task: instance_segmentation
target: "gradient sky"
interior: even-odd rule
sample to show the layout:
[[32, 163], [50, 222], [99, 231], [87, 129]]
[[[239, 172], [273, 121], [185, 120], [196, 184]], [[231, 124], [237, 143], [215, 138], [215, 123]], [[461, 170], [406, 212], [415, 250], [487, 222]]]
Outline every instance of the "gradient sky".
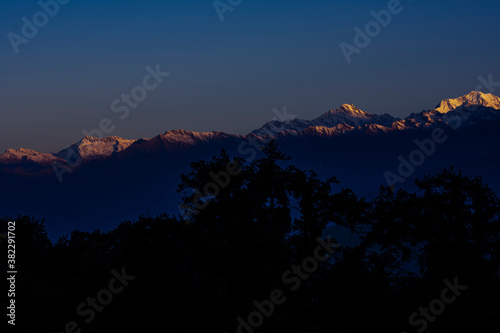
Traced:
[[[169, 1], [165, 0], [73, 0], [61, 7], [58, 14], [15, 54], [7, 36], [10, 31], [21, 35], [22, 17], [32, 18], [40, 8], [35, 0], [2, 1], [0, 14], [0, 61], [1, 75], [0, 150], [23, 147], [54, 153], [81, 138], [83, 129], [96, 128], [102, 118], [110, 118], [117, 128], [110, 134], [132, 139], [153, 136], [171, 129], [184, 129], [196, 131], [222, 131], [244, 135], [273, 118], [273, 108], [282, 109], [286, 104], [288, 112], [302, 118], [311, 119], [344, 103], [351, 103], [370, 113], [388, 113], [400, 117], [435, 106], [441, 99], [461, 96], [476, 88], [479, 75], [486, 77], [490, 74], [500, 82], [500, 4], [498, 0], [471, 1], [459, 0], [402, 0], [403, 12], [392, 17], [392, 22], [358, 55], [353, 55], [351, 65], [347, 63], [339, 47], [340, 42], [353, 43], [355, 25], [363, 28], [372, 18], [369, 11], [386, 9], [389, 1], [321, 0], [245, 0], [231, 12], [225, 13], [225, 20], [221, 22], [210, 0]], [[172, 74], [123, 120], [110, 110], [111, 102], [141, 83], [146, 74], [145, 67], [157, 65]]]

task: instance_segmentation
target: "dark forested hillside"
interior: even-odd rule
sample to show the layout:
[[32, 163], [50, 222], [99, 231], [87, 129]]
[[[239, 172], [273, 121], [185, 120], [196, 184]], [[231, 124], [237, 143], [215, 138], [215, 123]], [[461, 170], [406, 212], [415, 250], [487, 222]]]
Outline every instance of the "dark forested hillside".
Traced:
[[[29, 216], [5, 217], [0, 220], [0, 232], [5, 232], [9, 221], [16, 221], [18, 328], [25, 332], [142, 332], [152, 330], [159, 332], [402, 332], [494, 332], [499, 328], [500, 298], [500, 202], [495, 192], [480, 179], [467, 176], [458, 170], [445, 169], [417, 180], [415, 193], [381, 187], [377, 196], [370, 201], [360, 198], [335, 178], [323, 179], [314, 172], [298, 169], [272, 142], [266, 148], [262, 157], [250, 163], [238, 158], [233, 160], [224, 151], [213, 159], [194, 163], [190, 171], [183, 175], [179, 190], [184, 217], [166, 215], [142, 216], [133, 221], [125, 221], [109, 232], [89, 232], [75, 231], [53, 243], [47, 238], [44, 222]], [[349, 244], [340, 243], [331, 226], [343, 228], [359, 240]]]

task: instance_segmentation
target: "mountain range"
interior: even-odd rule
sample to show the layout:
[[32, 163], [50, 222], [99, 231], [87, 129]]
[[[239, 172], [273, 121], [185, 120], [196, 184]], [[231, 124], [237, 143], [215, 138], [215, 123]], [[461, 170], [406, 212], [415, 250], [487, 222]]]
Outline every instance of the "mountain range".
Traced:
[[461, 97], [442, 100], [435, 108], [413, 113], [401, 120], [388, 114], [376, 115], [363, 111], [351, 104], [342, 104], [339, 109], [329, 111], [312, 120], [294, 119], [284, 121], [274, 120], [246, 135], [236, 135], [219, 132], [194, 132], [183, 130], [171, 130], [151, 138], [130, 140], [114, 136], [104, 138], [86, 137], [56, 153], [45, 153], [23, 148], [6, 150], [0, 157], [0, 181], [10, 190], [0, 193], [0, 213], [9, 214], [24, 213], [46, 218], [49, 226], [53, 225], [53, 235], [61, 235], [77, 228], [106, 228], [146, 212], [153, 214], [164, 212], [176, 214], [179, 200], [176, 190], [181, 174], [187, 172], [192, 161], [211, 158], [224, 148], [231, 155], [244, 157], [249, 161], [259, 153], [255, 148], [273, 139], [277, 141], [281, 150], [292, 157], [292, 162], [300, 167], [314, 170], [324, 177], [335, 176], [341, 180], [341, 185], [355, 189], [360, 195], [369, 196], [376, 192], [379, 185], [387, 185], [387, 172], [397, 175], [402, 159], [409, 160], [411, 153], [420, 147], [415, 144], [432, 138], [433, 129], [441, 129], [447, 140], [437, 145], [435, 151], [425, 158], [425, 163], [414, 167], [415, 171], [398, 186], [411, 187], [411, 179], [449, 165], [462, 168], [473, 175], [482, 175], [494, 188], [500, 188], [500, 179], [497, 173], [500, 151], [496, 146], [500, 135], [500, 97], [475, 91]]

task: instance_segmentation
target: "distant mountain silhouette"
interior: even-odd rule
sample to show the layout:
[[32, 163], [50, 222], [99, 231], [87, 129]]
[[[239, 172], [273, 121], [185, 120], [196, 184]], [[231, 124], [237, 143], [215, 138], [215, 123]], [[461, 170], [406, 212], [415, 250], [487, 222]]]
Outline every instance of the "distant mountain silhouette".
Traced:
[[[274, 139], [283, 152], [291, 156], [298, 167], [316, 170], [321, 177], [336, 176], [343, 184], [368, 197], [374, 194], [381, 184], [387, 185], [387, 172], [397, 175], [402, 159], [409, 161], [411, 153], [422, 149], [414, 142], [427, 142], [432, 139], [434, 129], [441, 129], [444, 142], [436, 143], [431, 154], [424, 154], [425, 160], [399, 182], [395, 186], [411, 187], [414, 178], [441, 168], [452, 166], [463, 167], [469, 174], [481, 176], [495, 189], [500, 189], [500, 178], [497, 174], [500, 150], [495, 144], [500, 138], [500, 98], [479, 92], [473, 92], [460, 98], [444, 100], [434, 109], [413, 113], [403, 120], [387, 115], [375, 115], [364, 112], [352, 105], [344, 104], [337, 110], [330, 111], [313, 120], [273, 121], [247, 135], [233, 135], [220, 132], [200, 133], [182, 130], [171, 130], [150, 139], [128, 140], [116, 137], [101, 138], [87, 137], [57, 153], [48, 154], [26, 149], [8, 150], [0, 156], [0, 180], [7, 190], [0, 193], [0, 212], [7, 214], [29, 214], [46, 218], [50, 231], [53, 224], [60, 234], [68, 233], [76, 227], [95, 228], [107, 228], [93, 218], [98, 215], [107, 220], [111, 228], [124, 219], [131, 219], [144, 212], [155, 214], [163, 212], [178, 214], [179, 195], [175, 192], [182, 173], [188, 171], [191, 162], [211, 158], [224, 148], [230, 156], [239, 156], [249, 161], [262, 154], [256, 148]], [[54, 169], [59, 169], [60, 183]]]

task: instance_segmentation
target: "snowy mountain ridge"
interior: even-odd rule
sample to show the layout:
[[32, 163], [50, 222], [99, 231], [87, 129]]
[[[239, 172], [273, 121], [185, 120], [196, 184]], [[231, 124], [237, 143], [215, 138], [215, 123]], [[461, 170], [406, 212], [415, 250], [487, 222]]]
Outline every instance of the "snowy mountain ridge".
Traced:
[[84, 163], [94, 160], [109, 158], [123, 151], [134, 150], [156, 151], [160, 149], [165, 152], [185, 149], [199, 144], [217, 141], [255, 139], [262, 141], [273, 137], [277, 138], [290, 136], [303, 137], [313, 136], [334, 137], [349, 134], [374, 135], [387, 132], [444, 126], [453, 126], [457, 124], [461, 127], [469, 126], [481, 121], [496, 119], [500, 119], [500, 98], [491, 94], [474, 91], [466, 95], [456, 98], [443, 100], [434, 109], [413, 113], [404, 119], [396, 118], [388, 114], [376, 115], [363, 111], [351, 104], [343, 104], [337, 109], [326, 112], [314, 120], [295, 119], [288, 121], [272, 121], [267, 123], [259, 129], [245, 136], [228, 134], [221, 132], [195, 132], [183, 130], [171, 130], [150, 139], [129, 140], [115, 136], [100, 138], [88, 136], [56, 153], [51, 154], [39, 152], [29, 149], [7, 149], [5, 153], [0, 155], [0, 166], [18, 168], [31, 165], [47, 167], [54, 163], [70, 163], [79, 157]]

